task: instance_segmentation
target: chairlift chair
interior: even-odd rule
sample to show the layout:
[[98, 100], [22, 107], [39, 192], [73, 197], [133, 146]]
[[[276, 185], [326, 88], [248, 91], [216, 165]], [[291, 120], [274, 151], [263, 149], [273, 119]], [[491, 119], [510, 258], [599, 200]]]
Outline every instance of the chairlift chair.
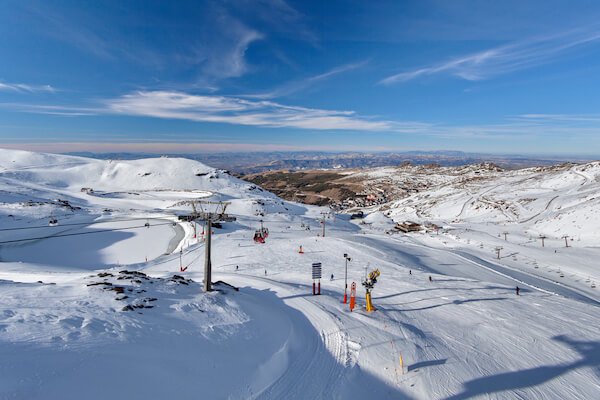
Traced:
[[265, 239], [261, 230], [256, 230], [254, 236], [253, 240], [257, 243], [265, 244]]

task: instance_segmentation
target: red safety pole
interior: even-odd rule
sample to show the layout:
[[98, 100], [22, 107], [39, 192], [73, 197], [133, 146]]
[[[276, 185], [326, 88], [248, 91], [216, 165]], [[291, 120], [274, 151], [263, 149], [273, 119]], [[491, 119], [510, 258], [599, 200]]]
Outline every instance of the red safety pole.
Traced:
[[356, 286], [356, 284], [354, 281], [351, 286], [350, 301], [350, 306], [349, 304], [350, 310], [352, 312], [354, 307], [355, 307]]
[[313, 280], [313, 295], [317, 294], [316, 293], [315, 283]]
[[322, 294], [321, 293], [321, 289], [320, 291], [321, 288], [320, 281], [319, 279], [318, 286], [318, 295]]

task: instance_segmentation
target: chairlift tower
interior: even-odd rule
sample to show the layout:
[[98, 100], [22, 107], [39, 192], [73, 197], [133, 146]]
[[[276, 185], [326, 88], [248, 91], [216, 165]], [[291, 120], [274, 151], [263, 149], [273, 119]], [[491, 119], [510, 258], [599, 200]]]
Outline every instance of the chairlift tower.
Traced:
[[500, 251], [504, 248], [501, 246], [497, 246], [499, 247], [495, 247], [495, 250], [497, 254], [497, 259], [500, 259]]
[[211, 281], [212, 277], [211, 249], [212, 229], [212, 223], [217, 222], [223, 219], [225, 214], [226, 209], [230, 202], [221, 202], [197, 200], [189, 200], [187, 201], [183, 201], [177, 204], [188, 204], [192, 206], [193, 212], [192, 218], [194, 223], [198, 220], [204, 221], [206, 225], [205, 230], [206, 234], [205, 243], [205, 256], [204, 279], [204, 291], [209, 293], [212, 289]]
[[321, 213], [322, 215], [321, 223], [322, 225], [322, 237], [325, 237], [325, 223], [326, 217], [328, 213], [323, 212]]

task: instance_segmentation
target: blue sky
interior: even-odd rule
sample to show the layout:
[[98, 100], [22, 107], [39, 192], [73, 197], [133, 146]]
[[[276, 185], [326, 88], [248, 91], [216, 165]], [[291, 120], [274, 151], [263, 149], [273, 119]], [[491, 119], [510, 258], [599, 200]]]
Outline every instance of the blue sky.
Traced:
[[594, 1], [334, 1], [249, 0], [197, 1], [43, 1], [5, 0], [0, 3], [0, 146], [46, 151], [124, 151], [165, 152], [293, 150], [356, 150], [456, 150], [494, 153], [600, 155], [600, 2]]

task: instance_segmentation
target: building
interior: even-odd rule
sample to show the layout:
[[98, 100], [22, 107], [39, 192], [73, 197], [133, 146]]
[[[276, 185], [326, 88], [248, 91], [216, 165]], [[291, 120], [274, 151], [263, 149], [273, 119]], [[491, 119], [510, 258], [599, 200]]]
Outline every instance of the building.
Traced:
[[423, 227], [419, 224], [411, 221], [404, 221], [404, 222], [396, 224], [395, 229], [399, 230], [405, 233], [412, 232], [420, 231]]

